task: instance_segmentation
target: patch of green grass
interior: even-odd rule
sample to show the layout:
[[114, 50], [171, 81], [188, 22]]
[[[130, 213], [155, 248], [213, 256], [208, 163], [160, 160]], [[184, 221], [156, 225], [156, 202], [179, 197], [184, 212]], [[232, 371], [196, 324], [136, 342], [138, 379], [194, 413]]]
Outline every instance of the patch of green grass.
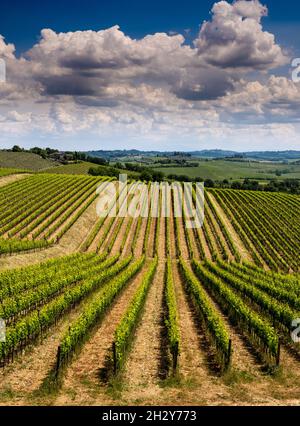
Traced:
[[10, 400], [14, 398], [15, 396], [15, 392], [10, 388], [8, 387], [2, 390], [1, 389], [0, 396], [0, 400], [3, 401]]
[[223, 382], [228, 386], [244, 383], [249, 383], [253, 382], [254, 378], [249, 372], [240, 370], [232, 369], [230, 369], [223, 377]]
[[122, 377], [119, 373], [118, 375], [110, 379], [106, 390], [107, 394], [114, 400], [117, 400], [121, 398], [122, 394], [122, 393], [126, 387], [126, 386], [123, 381]]
[[194, 377], [189, 377], [183, 378], [180, 374], [176, 374], [176, 375], [168, 377], [167, 379], [161, 381], [159, 384], [161, 388], [168, 388], [187, 389], [191, 389], [189, 390], [195, 389], [199, 387], [199, 383], [197, 379]]

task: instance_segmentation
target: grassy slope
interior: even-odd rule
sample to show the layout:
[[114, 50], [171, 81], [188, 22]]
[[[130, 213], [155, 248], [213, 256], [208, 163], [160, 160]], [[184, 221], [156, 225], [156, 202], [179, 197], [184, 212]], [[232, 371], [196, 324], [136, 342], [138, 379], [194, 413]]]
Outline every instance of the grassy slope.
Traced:
[[195, 177], [210, 178], [215, 180], [230, 179], [239, 179], [250, 178], [263, 179], [278, 178], [275, 174], [275, 170], [285, 170], [289, 169], [290, 173], [284, 174], [279, 179], [296, 178], [300, 179], [300, 165], [286, 165], [270, 163], [252, 163], [244, 162], [218, 161], [211, 160], [209, 161], [199, 161], [199, 167], [172, 167], [168, 168], [160, 167], [155, 169], [161, 171], [167, 175], [171, 174], [186, 175], [190, 177]]
[[38, 170], [53, 166], [53, 162], [46, 160], [35, 154], [23, 152], [14, 152], [0, 151], [0, 167], [16, 169]]
[[73, 175], [82, 174], [88, 174], [88, 170], [92, 167], [98, 167], [95, 164], [87, 162], [83, 162], [81, 163], [77, 163], [64, 165], [60, 165], [47, 169], [46, 169], [42, 171], [46, 173], [65, 174], [75, 174]]

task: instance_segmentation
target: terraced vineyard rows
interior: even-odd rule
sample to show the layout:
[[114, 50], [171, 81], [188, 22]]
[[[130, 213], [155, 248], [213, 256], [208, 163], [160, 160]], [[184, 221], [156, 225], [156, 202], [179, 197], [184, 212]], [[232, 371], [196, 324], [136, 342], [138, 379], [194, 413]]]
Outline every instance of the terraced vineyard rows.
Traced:
[[40, 249], [59, 241], [60, 239], [75, 222], [90, 204], [95, 201], [97, 196], [95, 192], [97, 185], [104, 179], [88, 177], [47, 175], [33, 175], [0, 188], [0, 200], [2, 201], [0, 209], [0, 253], [10, 253], [33, 249]]
[[[61, 403], [111, 403], [110, 389], [118, 383], [114, 397], [125, 403], [182, 403], [217, 403], [220, 393], [227, 403], [242, 402], [234, 393], [236, 384], [244, 390], [248, 402], [262, 402], [276, 393], [276, 403], [286, 399], [285, 388], [275, 374], [279, 369], [293, 376], [289, 386], [293, 395], [300, 383], [296, 367], [291, 374], [291, 365], [298, 366], [299, 346], [291, 340], [292, 321], [300, 317], [299, 230], [300, 199], [296, 196], [211, 189], [205, 193], [204, 224], [199, 228], [187, 228], [188, 212], [180, 206], [181, 184], [176, 184], [172, 189], [166, 184], [144, 187], [137, 181], [116, 191], [118, 204], [108, 198], [104, 203], [108, 212], [117, 214], [98, 218], [82, 242], [79, 252], [27, 267], [0, 272], [0, 316], [6, 323], [6, 341], [0, 344], [0, 360], [4, 368], [1, 373], [2, 390], [10, 386], [12, 393], [17, 392], [23, 402], [33, 398], [32, 393], [47, 387], [56, 390], [43, 400]], [[78, 219], [91, 204], [97, 200], [96, 187], [104, 179], [42, 174], [11, 183], [0, 188], [0, 230], [4, 244], [32, 244], [31, 248], [55, 243], [77, 223]], [[29, 389], [13, 381], [14, 374], [17, 378], [31, 377]], [[197, 194], [193, 187], [189, 199], [190, 207], [196, 208]], [[45, 362], [42, 369], [38, 353], [45, 353]], [[106, 180], [100, 196], [104, 198], [109, 184]], [[129, 214], [117, 215], [124, 211], [127, 202]], [[152, 212], [147, 218], [146, 207]], [[254, 379], [259, 385], [255, 389]]]

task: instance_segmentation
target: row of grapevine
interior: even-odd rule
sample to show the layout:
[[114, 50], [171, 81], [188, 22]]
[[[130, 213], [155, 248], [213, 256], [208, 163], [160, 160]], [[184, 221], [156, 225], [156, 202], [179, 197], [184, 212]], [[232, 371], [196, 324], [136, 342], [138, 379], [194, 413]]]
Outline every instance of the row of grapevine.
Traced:
[[270, 269], [278, 270], [280, 268], [286, 271], [289, 269], [288, 265], [284, 259], [277, 251], [275, 246], [270, 243], [270, 233], [263, 222], [258, 226], [251, 216], [251, 209], [248, 210], [248, 204], [243, 202], [237, 196], [233, 194], [236, 191], [228, 190], [220, 190], [222, 191], [217, 191], [219, 195], [227, 205], [229, 209], [237, 218], [240, 226], [242, 226], [247, 233], [247, 235], [251, 240], [256, 249]]
[[[120, 194], [118, 190], [116, 196], [116, 200], [111, 200], [111, 201], [108, 206], [106, 213], [108, 213], [104, 216], [99, 218], [99, 220], [97, 221], [88, 237], [81, 247], [81, 251], [87, 251], [95, 240], [101, 229], [106, 219], [111, 213], [113, 208], [115, 208], [117, 202], [118, 202]], [[102, 192], [105, 193], [105, 189], [107, 188], [108, 182], [104, 183], [106, 184], [102, 184]], [[124, 187], [123, 190], [124, 192]]]
[[259, 268], [252, 264], [248, 263], [239, 264], [231, 263], [231, 267], [236, 268], [239, 272], [243, 272], [251, 279], [259, 279], [266, 280], [283, 288], [290, 290], [294, 293], [300, 296], [300, 276], [297, 274], [288, 274], [288, 275], [280, 273], [276, 273], [273, 271], [266, 271], [260, 268]]
[[[190, 230], [187, 226], [187, 222], [190, 218], [189, 219], [186, 215], [185, 209], [183, 207], [183, 214], [182, 219], [183, 217], [183, 222], [182, 224], [184, 229], [184, 233], [187, 246], [190, 259], [192, 259], [194, 256], [194, 252], [192, 244], [191, 233], [190, 235]], [[190, 210], [191, 211], [194, 206], [192, 206], [187, 203], [188, 207]], [[190, 201], [190, 199], [186, 200], [189, 201]]]
[[0, 256], [3, 255], [10, 255], [17, 252], [34, 251], [43, 249], [49, 246], [49, 243], [45, 240], [31, 241], [33, 240], [25, 240], [11, 239], [7, 240], [2, 238], [0, 238]]
[[[105, 249], [110, 253], [120, 232], [125, 219], [125, 216], [121, 215], [123, 216], [118, 217], [118, 215], [112, 224], [111, 230], [111, 234], [109, 239], [106, 243]], [[126, 208], [128, 212], [130, 208], [130, 203], [131, 203], [134, 197], [135, 191], [138, 187], [138, 183], [137, 183], [130, 185], [128, 189], [128, 193], [124, 198], [119, 208], [118, 207], [116, 211], [117, 215], [123, 208]], [[130, 223], [130, 227], [126, 230], [125, 235], [126, 239], [121, 242], [121, 245], [126, 242], [127, 237], [126, 232], [129, 232], [131, 225], [131, 223]], [[132, 221], [129, 220], [129, 222], [133, 222]], [[130, 219], [132, 219], [131, 216]]]
[[267, 214], [272, 216], [277, 224], [278, 225], [278, 229], [282, 229], [287, 235], [288, 240], [293, 243], [297, 241], [300, 242], [299, 230], [297, 226], [297, 220], [300, 208], [299, 203], [296, 202], [297, 198], [293, 196], [287, 194], [275, 193], [277, 194], [267, 193], [258, 193], [253, 196], [258, 205], [259, 203], [259, 209], [263, 208], [266, 209]]
[[205, 200], [206, 204], [205, 215], [205, 219], [207, 222], [215, 241], [217, 250], [217, 257], [221, 256], [222, 259], [227, 260], [228, 258], [227, 248], [225, 246], [218, 232], [217, 226], [213, 220], [213, 216], [208, 205], [207, 201], [208, 197], [206, 195]]
[[[140, 237], [140, 231], [142, 224], [143, 220], [146, 216], [147, 211], [149, 206], [147, 205], [148, 201], [148, 195], [151, 183], [149, 181], [147, 189], [146, 187], [140, 188], [140, 182], [137, 188], [139, 192], [139, 196], [134, 198], [132, 202], [133, 203], [133, 215], [128, 218], [128, 220], [123, 237], [120, 248], [120, 253], [122, 253], [129, 238], [131, 239], [130, 249], [133, 254], [136, 247], [137, 242]], [[137, 218], [136, 213], [139, 213]], [[130, 233], [132, 237], [129, 237]]]

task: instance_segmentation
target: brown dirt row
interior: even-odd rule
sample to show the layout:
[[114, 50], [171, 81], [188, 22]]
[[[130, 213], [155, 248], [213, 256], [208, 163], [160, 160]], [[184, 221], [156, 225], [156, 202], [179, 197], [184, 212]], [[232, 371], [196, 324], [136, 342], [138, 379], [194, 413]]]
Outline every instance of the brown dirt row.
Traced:
[[[106, 225], [110, 219], [110, 217], [106, 217], [100, 229], [96, 235], [92, 243], [88, 249], [87, 251], [90, 252], [96, 252], [97, 250], [98, 245], [103, 235]], [[98, 222], [99, 218], [97, 221]], [[92, 232], [92, 229], [91, 230]]]
[[[184, 258], [182, 259], [187, 259], [189, 258], [189, 254], [187, 245], [184, 233], [184, 229], [183, 227], [185, 226], [184, 222], [182, 218], [178, 218], [178, 224], [179, 226], [178, 235], [175, 235], [175, 238], [178, 238], [179, 242], [180, 252], [181, 250], [181, 256]], [[175, 218], [174, 221], [176, 220]]]
[[[116, 244], [116, 240], [118, 240], [117, 242], [120, 246], [123, 235], [122, 233], [121, 235], [123, 225], [124, 225], [125, 218], [117, 217], [116, 217], [111, 228], [107, 237], [104, 242], [103, 246], [101, 247], [105, 250], [109, 248], [108, 247], [112, 240], [116, 238], [114, 245]], [[118, 227], [121, 222], [121, 229], [118, 231], [117, 232], [117, 227]]]
[[[143, 253], [143, 251], [144, 239], [146, 230], [147, 222], [147, 218], [143, 218], [139, 233], [139, 234], [136, 241], [136, 246], [134, 250], [134, 256], [137, 257], [141, 257]], [[136, 229], [133, 231], [136, 232]]]
[[138, 219], [133, 219], [130, 229], [129, 233], [126, 240], [122, 253], [123, 256], [128, 256], [131, 252], [133, 240], [134, 236], [135, 236]]
[[123, 218], [125, 219], [121, 218], [118, 220], [123, 220], [122, 224], [114, 243], [112, 248], [111, 255], [119, 254], [121, 246], [126, 229], [127, 225], [129, 221], [129, 217], [127, 217]]
[[160, 260], [164, 260], [166, 257], [166, 250], [165, 225], [165, 218], [161, 216], [159, 219], [160, 223], [158, 238], [158, 255], [160, 259]]
[[176, 259], [177, 256], [176, 251], [175, 229], [174, 226], [174, 214], [173, 209], [171, 209], [169, 223], [170, 237], [169, 235], [170, 247], [170, 256], [172, 259]]
[[146, 251], [147, 256], [149, 257], [153, 257], [154, 247], [155, 237], [156, 221], [159, 219], [154, 217], [149, 219], [151, 220], [151, 222], [149, 236], [148, 242], [146, 242], [147, 246]]

